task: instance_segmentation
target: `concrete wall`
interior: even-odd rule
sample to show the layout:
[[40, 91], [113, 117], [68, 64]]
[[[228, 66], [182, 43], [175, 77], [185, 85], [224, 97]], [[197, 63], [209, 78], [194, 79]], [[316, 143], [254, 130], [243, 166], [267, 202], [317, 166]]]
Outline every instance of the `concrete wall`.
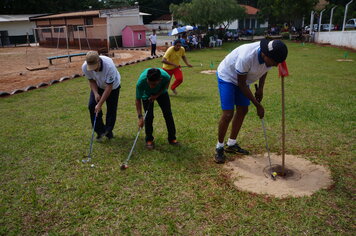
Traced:
[[8, 35], [11, 36], [17, 36], [26, 35], [27, 32], [29, 35], [33, 35], [33, 30], [31, 30], [35, 27], [35, 23], [34, 22], [24, 21], [20, 21], [18, 22], [6, 22], [0, 23], [0, 31], [8, 31]]
[[331, 45], [348, 47], [351, 48], [356, 49], [356, 30], [352, 31], [347, 31], [341, 32], [343, 31], [325, 32], [317, 32], [315, 35], [315, 40], [313, 40], [317, 43], [330, 43]]
[[116, 17], [108, 18], [109, 26], [110, 27], [109, 31], [109, 36], [118, 36], [122, 35], [122, 30], [128, 25], [140, 25], [140, 18], [137, 16], [123, 16], [119, 17]]

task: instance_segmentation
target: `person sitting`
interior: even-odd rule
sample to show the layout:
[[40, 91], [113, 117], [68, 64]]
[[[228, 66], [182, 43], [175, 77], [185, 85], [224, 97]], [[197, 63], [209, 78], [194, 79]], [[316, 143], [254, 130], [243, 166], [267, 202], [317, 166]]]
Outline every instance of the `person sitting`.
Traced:
[[214, 36], [216, 43], [216, 45], [217, 47], [222, 46], [222, 39], [220, 39], [216, 34], [215, 37]]

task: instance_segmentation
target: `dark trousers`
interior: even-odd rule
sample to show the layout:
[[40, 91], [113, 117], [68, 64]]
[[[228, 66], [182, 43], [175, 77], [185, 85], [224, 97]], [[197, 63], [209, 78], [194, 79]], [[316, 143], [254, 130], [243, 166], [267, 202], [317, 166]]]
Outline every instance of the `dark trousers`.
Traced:
[[156, 54], [156, 44], [151, 44], [151, 56], [157, 55]]
[[[119, 88], [112, 90], [109, 96], [106, 101], [107, 110], [106, 119], [106, 125], [104, 125], [102, 117], [103, 115], [102, 111], [99, 112], [97, 117], [96, 120], [95, 132], [99, 135], [100, 135], [106, 132], [109, 134], [112, 134], [116, 120], [117, 109], [120, 89], [120, 86]], [[90, 114], [92, 126], [94, 125], [95, 111], [95, 107], [97, 104], [93, 91], [91, 91], [90, 94], [89, 103], [88, 107]], [[104, 89], [98, 88], [98, 92], [101, 96], [102, 95], [104, 91]]]
[[[176, 139], [176, 132], [175, 125], [173, 117], [171, 110], [171, 106], [170, 99], [168, 93], [169, 92], [166, 92], [162, 94], [156, 99], [162, 111], [166, 124], [166, 125], [168, 132], [168, 141], [171, 141]], [[153, 114], [154, 108], [154, 103], [152, 103], [148, 100], [143, 100], [143, 104], [145, 112], [148, 110], [145, 120], [145, 124], [146, 142], [148, 141], [152, 141], [154, 140], [153, 133], [153, 126], [154, 112]]]

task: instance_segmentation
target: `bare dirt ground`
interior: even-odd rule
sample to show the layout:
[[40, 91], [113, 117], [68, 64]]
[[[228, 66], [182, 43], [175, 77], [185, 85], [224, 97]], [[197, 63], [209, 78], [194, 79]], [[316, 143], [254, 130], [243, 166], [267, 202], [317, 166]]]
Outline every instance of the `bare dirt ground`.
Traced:
[[[266, 169], [270, 169], [268, 164], [267, 153], [263, 154], [238, 157], [224, 165], [224, 168], [229, 172], [234, 184], [239, 190], [251, 192], [259, 194], [265, 194], [280, 198], [294, 197], [309, 196], [321, 189], [328, 189], [333, 183], [330, 172], [326, 167], [314, 164], [310, 161], [300, 156], [289, 155], [285, 155], [285, 169], [294, 174], [285, 177], [276, 175], [276, 180], [273, 180], [270, 176], [270, 172], [266, 171]], [[282, 156], [271, 153], [271, 158], [272, 166], [276, 164], [281, 164]]]
[[[30, 47], [22, 47], [0, 48], [0, 92], [5, 92], [10, 93], [17, 89], [23, 89], [29, 86], [36, 86], [43, 82], [48, 83], [54, 80], [58, 80], [63, 77], [68, 76], [70, 77], [76, 74], [82, 75], [81, 66], [85, 58], [85, 56], [80, 56], [72, 57], [72, 62], [68, 63], [68, 58], [58, 59], [52, 61], [53, 65], [50, 65], [47, 57], [53, 56], [73, 54], [87, 51], [83, 51], [73, 49], [67, 50], [68, 49], [45, 48], [34, 46]], [[111, 57], [116, 65], [138, 60], [145, 59], [151, 55], [148, 47], [147, 50], [114, 50], [109, 52], [114, 53], [114, 57]], [[32, 68], [45, 67], [48, 66], [48, 68], [43, 70], [30, 71], [26, 68]], [[158, 51], [157, 54], [161, 54], [164, 52]]]

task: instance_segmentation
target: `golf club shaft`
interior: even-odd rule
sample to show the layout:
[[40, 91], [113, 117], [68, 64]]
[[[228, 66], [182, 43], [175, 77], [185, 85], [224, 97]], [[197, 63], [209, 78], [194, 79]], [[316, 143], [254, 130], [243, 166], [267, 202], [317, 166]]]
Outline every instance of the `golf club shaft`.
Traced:
[[91, 140], [90, 144], [90, 148], [88, 156], [88, 159], [91, 159], [91, 155], [93, 147], [93, 142], [95, 130], [97, 115], [98, 114], [95, 114], [93, 126]]
[[[272, 167], [271, 163], [270, 154], [268, 143], [266, 131], [264, 123], [264, 119], [262, 118], [261, 120], [264, 133], [265, 140], [266, 144], [266, 150], [267, 148], [269, 162], [270, 168], [273, 168]], [[271, 169], [271, 173], [272, 171], [272, 169]]]
[[[191, 65], [194, 67], [202, 67], [204, 65], [202, 63], [198, 65]], [[188, 66], [179, 66], [182, 67], [190, 67]]]
[[[141, 130], [143, 128], [141, 127], [140, 127], [137, 134], [132, 147], [128, 156], [124, 163], [125, 164], [127, 164], [130, 159], [131, 156], [137, 141]], [[148, 112], [148, 108], [150, 107], [148, 107], [144, 115], [144, 116], [143, 120], [145, 121], [146, 116]]]

